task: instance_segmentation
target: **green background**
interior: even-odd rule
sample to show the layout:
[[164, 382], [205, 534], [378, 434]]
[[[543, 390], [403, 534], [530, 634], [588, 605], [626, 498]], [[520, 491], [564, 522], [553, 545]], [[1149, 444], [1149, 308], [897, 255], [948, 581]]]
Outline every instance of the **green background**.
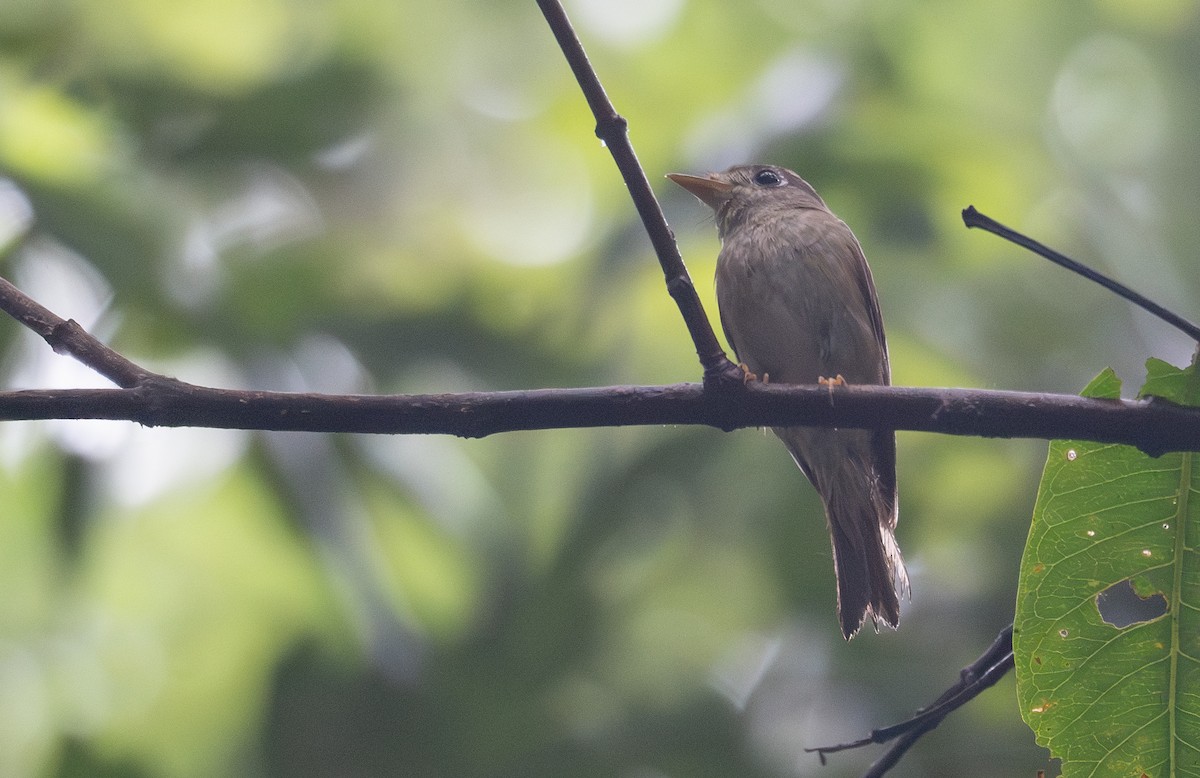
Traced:
[[[754, 431], [652, 428], [511, 433], [480, 440], [141, 429], [129, 423], [6, 423], [0, 435], [0, 775], [838, 776], [859, 774], [883, 749], [834, 756], [824, 769], [802, 748], [855, 739], [931, 700], [1011, 620], [1018, 568], [1045, 444], [900, 434], [901, 540], [914, 586], [899, 631], [842, 642], [836, 626], [831, 557], [818, 501], [776, 440]], [[137, 362], [188, 381], [231, 387], [340, 392], [456, 391], [698, 380], [697, 360], [625, 192], [569, 71], [533, 1], [261, 0], [5, 0], [0, 18], [0, 271], [59, 315], [74, 318]], [[1123, 279], [1170, 308], [1193, 314], [1200, 178], [1197, 5], [1186, 0], [1068, 2], [577, 0], [566, 5], [659, 193], [711, 316], [716, 235], [706, 209], [661, 177], [754, 161], [779, 163], [801, 172], [856, 231], [872, 264], [889, 333], [895, 383], [1075, 392], [1107, 365], [1136, 387], [1147, 355], [1186, 364], [1192, 344], [1097, 288], [959, 222], [968, 204]], [[943, 724], [894, 773], [899, 776], [1032, 776], [1048, 759], [1019, 718], [1011, 677]], [[12, 322], [0, 327], [6, 389], [104, 385]]]

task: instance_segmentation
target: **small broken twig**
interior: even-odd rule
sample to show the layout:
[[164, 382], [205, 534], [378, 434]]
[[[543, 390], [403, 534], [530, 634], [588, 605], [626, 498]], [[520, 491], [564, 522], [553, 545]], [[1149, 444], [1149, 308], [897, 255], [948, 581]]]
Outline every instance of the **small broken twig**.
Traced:
[[893, 725], [872, 731], [867, 737], [843, 744], [804, 749], [818, 754], [822, 764], [826, 763], [827, 754], [895, 741], [893, 747], [864, 774], [864, 778], [878, 778], [898, 763], [905, 753], [925, 734], [937, 727], [944, 718], [996, 683], [1013, 668], [1012, 624], [999, 633], [996, 639], [980, 657], [961, 671], [959, 681], [911, 718]]

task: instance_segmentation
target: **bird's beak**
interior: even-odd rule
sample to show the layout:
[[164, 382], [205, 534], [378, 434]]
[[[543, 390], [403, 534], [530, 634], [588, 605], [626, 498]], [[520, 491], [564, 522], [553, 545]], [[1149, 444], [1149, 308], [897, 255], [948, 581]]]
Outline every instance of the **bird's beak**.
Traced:
[[687, 174], [671, 173], [667, 177], [688, 191], [715, 211], [731, 198], [734, 187], [732, 183], [711, 176], [705, 177]]

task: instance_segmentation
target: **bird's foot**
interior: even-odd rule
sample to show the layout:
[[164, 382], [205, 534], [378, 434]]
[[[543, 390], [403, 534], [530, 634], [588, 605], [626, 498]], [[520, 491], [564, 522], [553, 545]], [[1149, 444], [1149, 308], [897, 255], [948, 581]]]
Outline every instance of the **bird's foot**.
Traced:
[[[737, 365], [743, 371], [743, 384], [747, 384], [753, 381], [758, 381], [759, 379], [757, 375], [751, 371], [745, 362], [742, 362]], [[764, 381], [766, 378], [766, 374], [764, 374]]]
[[818, 384], [828, 388], [831, 405], [833, 401], [833, 391], [835, 386], [846, 386], [849, 385], [841, 374], [837, 374], [834, 378], [829, 378], [822, 376], [818, 376]]

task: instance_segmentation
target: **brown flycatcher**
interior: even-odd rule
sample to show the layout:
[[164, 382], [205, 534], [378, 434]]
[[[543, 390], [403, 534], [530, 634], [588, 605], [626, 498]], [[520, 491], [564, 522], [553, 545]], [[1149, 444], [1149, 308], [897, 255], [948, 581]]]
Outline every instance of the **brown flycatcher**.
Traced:
[[[713, 209], [722, 246], [716, 266], [716, 290], [723, 330], [746, 374], [781, 384], [828, 384], [831, 394], [839, 384], [890, 384], [890, 371], [882, 318], [871, 273], [857, 239], [807, 182], [788, 169], [765, 165], [745, 165], [705, 176], [674, 174], [667, 176]], [[895, 628], [899, 618], [899, 593], [907, 590], [908, 579], [894, 534], [898, 518], [894, 432], [810, 427], [773, 428], [822, 498], [833, 545], [838, 611], [844, 637], [852, 638], [867, 617]]]

